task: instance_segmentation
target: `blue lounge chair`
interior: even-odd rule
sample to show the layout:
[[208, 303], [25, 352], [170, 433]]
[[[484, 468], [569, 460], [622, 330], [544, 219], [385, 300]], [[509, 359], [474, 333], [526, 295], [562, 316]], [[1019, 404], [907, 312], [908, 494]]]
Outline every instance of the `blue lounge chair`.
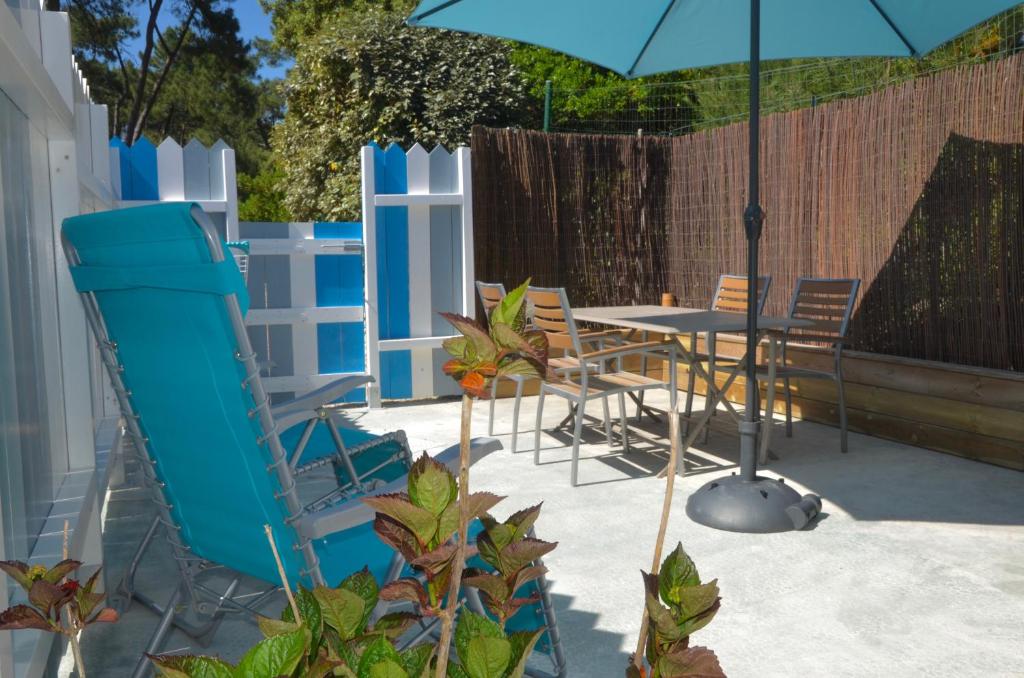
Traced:
[[[150, 606], [162, 616], [147, 651], [157, 653], [172, 624], [196, 636], [211, 633], [227, 611], [252, 611], [278, 589], [280, 578], [262, 526], [269, 524], [291, 585], [334, 584], [366, 564], [382, 583], [401, 575], [405, 563], [372, 532], [373, 511], [355, 498], [361, 494], [403, 491], [410, 457], [403, 433], [375, 437], [341, 428], [329, 404], [368, 378], [352, 376], [288, 403], [271, 408], [243, 322], [249, 299], [239, 270], [212, 223], [198, 206], [188, 203], [167, 203], [86, 215], [65, 220], [62, 236], [73, 278], [95, 334], [131, 438], [157, 505], [157, 520], [146, 539], [161, 525], [165, 530], [181, 580], [167, 604]], [[296, 479], [326, 464], [334, 465], [339, 486], [310, 503], [301, 501]], [[533, 612], [543, 626], [557, 674], [564, 666], [546, 581], [540, 580], [540, 599]], [[233, 599], [242, 575], [268, 584], [260, 595]], [[214, 564], [234, 573], [225, 589], [213, 589], [204, 578]], [[474, 462], [501, 446], [487, 438], [473, 440]], [[181, 617], [182, 601], [207, 623], [192, 625]], [[457, 444], [435, 457], [450, 466], [457, 466]], [[149, 665], [140, 660], [136, 675], [146, 674]]]

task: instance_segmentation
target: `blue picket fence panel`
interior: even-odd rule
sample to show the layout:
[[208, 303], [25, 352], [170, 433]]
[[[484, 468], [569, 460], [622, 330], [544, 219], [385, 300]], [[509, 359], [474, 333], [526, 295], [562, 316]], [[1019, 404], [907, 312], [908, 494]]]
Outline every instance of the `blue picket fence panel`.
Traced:
[[[362, 307], [364, 298], [363, 256], [350, 255], [315, 255], [316, 305], [320, 307]], [[320, 374], [357, 373], [366, 372], [364, 322], [346, 322], [342, 323], [320, 323], [317, 327], [318, 370]], [[313, 231], [315, 238], [342, 238], [363, 240], [362, 224], [358, 222], [316, 222]], [[348, 393], [343, 402], [366, 402], [365, 388]]]
[[[377, 278], [380, 339], [398, 339], [410, 337], [409, 292], [408, 207], [376, 207], [377, 241]], [[375, 192], [380, 193], [408, 193], [406, 152], [395, 143], [382, 150], [375, 144], [370, 144], [374, 149]], [[382, 398], [402, 399], [412, 397], [412, 363], [410, 350], [380, 352], [381, 369], [380, 388]]]

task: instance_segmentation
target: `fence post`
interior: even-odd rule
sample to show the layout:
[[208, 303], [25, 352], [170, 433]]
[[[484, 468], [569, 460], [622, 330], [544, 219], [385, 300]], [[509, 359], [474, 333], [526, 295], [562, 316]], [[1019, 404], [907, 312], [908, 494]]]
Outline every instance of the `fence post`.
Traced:
[[471, 154], [470, 149], [466, 147], [457, 148], [458, 190], [462, 197], [461, 214], [462, 241], [463, 315], [474, 319], [476, 310], [475, 287], [473, 221]]
[[545, 83], [543, 129], [544, 133], [550, 131], [551, 114], [552, 96], [552, 80], [546, 80]]
[[[432, 337], [432, 273], [430, 205], [410, 205], [408, 209], [408, 244], [410, 338]], [[412, 395], [415, 399], [434, 396], [433, 369], [433, 350], [429, 347], [419, 347], [411, 349]], [[430, 194], [430, 158], [422, 146], [417, 142], [406, 153], [407, 190], [409, 194]]]
[[368, 145], [361, 148], [360, 155], [362, 169], [361, 176], [361, 195], [364, 248], [364, 326], [366, 370], [375, 381], [366, 387], [367, 404], [371, 408], [381, 407], [378, 294], [377, 281], [376, 207], [374, 197], [375, 191], [374, 148]]

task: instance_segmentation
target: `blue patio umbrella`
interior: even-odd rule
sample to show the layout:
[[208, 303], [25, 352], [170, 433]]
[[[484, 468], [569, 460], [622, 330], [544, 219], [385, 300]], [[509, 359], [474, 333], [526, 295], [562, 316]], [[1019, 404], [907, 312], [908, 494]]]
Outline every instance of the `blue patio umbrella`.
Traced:
[[[759, 73], [761, 60], [810, 57], [920, 56], [988, 18], [1021, 3], [1014, 0], [423, 0], [408, 20], [409, 24], [491, 35], [544, 46], [597, 64], [631, 78], [715, 64], [750, 62], [749, 202], [743, 216], [748, 246], [748, 355], [755, 356], [757, 319], [755, 303], [759, 239], [765, 217], [759, 199]], [[776, 531], [806, 524], [806, 511], [799, 509], [800, 496], [780, 481], [757, 476], [756, 443], [760, 425], [757, 401], [755, 362], [752, 358], [747, 365], [746, 413], [740, 427], [741, 475], [711, 481], [691, 497], [686, 510], [694, 520], [723, 529], [748, 532]]]

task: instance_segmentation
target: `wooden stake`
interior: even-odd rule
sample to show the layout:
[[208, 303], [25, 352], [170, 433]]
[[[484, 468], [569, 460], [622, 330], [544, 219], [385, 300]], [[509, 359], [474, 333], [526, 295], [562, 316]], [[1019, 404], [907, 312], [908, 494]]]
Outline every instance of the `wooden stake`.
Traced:
[[[671, 510], [676, 472], [677, 462], [680, 452], [678, 404], [674, 402], [669, 414], [670, 452], [668, 467], [669, 471], [666, 475], [666, 486], [660, 523], [655, 545], [651, 573], [655, 575], [659, 572], [666, 533]], [[633, 662], [638, 669], [642, 668], [645, 647], [648, 630], [648, 616], [645, 604], [636, 651], [634, 655]]]
[[456, 536], [457, 550], [453, 564], [453, 568], [447, 604], [441, 615], [442, 628], [438, 651], [438, 659], [434, 678], [445, 678], [447, 674], [447, 667], [455, 616], [459, 602], [459, 592], [465, 563], [469, 516], [469, 482], [471, 418], [473, 399], [467, 394], [463, 394], [460, 439], [459, 501], [459, 528]]
[[264, 524], [264, 530], [274, 556], [281, 580], [294, 616], [296, 623], [302, 622], [298, 606], [289, 585], [285, 570], [274, 539], [270, 524]]

